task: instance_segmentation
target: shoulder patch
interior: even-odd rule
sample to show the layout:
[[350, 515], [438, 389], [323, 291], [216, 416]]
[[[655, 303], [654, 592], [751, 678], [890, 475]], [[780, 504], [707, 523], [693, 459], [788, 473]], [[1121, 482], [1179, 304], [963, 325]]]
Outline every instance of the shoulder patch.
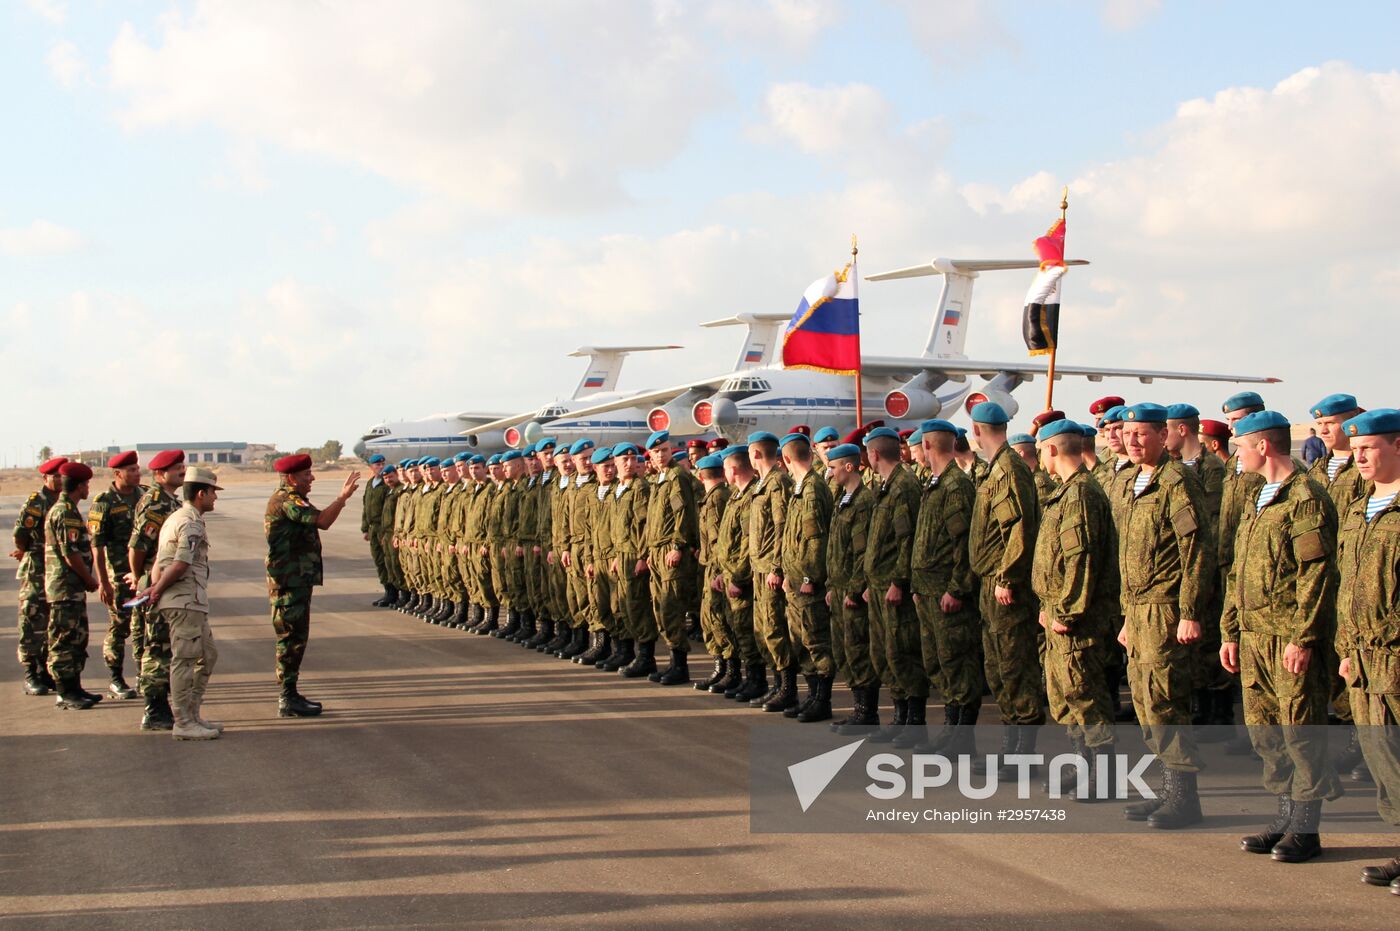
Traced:
[[1171, 515], [1170, 519], [1177, 536], [1187, 536], [1195, 532], [1199, 527], [1193, 509], [1189, 507], [1183, 507]]
[[1296, 554], [1299, 560], [1306, 562], [1312, 562], [1324, 557], [1324, 549], [1321, 534], [1319, 530], [1314, 529], [1295, 537], [1294, 544]]

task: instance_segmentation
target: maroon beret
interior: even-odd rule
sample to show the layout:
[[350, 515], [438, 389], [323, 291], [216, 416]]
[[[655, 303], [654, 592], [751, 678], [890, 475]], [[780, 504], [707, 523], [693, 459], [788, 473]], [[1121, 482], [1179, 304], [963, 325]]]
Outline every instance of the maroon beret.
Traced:
[[1199, 430], [1200, 434], [1212, 437], [1224, 441], [1228, 441], [1231, 437], [1231, 432], [1230, 428], [1226, 423], [1216, 420], [1205, 419], [1200, 421]]
[[65, 462], [58, 469], [59, 474], [66, 478], [73, 479], [80, 482], [87, 481], [91, 479], [93, 475], [91, 468], [79, 462]]
[[1033, 419], [1031, 432], [1032, 436], [1038, 435], [1038, 430], [1045, 425], [1052, 422], [1065, 419], [1065, 414], [1057, 410], [1046, 410], [1036, 415]]
[[700, 449], [702, 450], [706, 448], [706, 442], [702, 439], [697, 438], [689, 440], [686, 445], [688, 449]]
[[159, 452], [149, 460], [148, 467], [153, 471], [161, 471], [183, 463], [185, 459], [183, 450], [173, 449]]
[[809, 425], [805, 424], [799, 424], [791, 427], [790, 433], [799, 434], [810, 437], [811, 433], [811, 429]]
[[726, 438], [719, 437], [709, 441], [706, 448], [711, 451], [720, 449], [724, 449], [729, 446], [729, 442]]
[[863, 439], [870, 431], [878, 427], [884, 426], [884, 419], [875, 419], [853, 430], [843, 439], [843, 443], [848, 444], [863, 445]]
[[914, 431], [911, 427], [911, 429], [907, 429], [898, 431], [900, 439], [907, 441]]
[[1124, 398], [1117, 396], [1106, 396], [1091, 403], [1089, 410], [1090, 414], [1096, 416], [1100, 415], [1115, 406], [1120, 406], [1125, 404]]
[[127, 451], [115, 455], [110, 458], [107, 463], [107, 467], [114, 469], [122, 468], [137, 464], [139, 460], [136, 451]]
[[51, 475], [58, 474], [61, 466], [68, 462], [67, 457], [56, 457], [46, 461], [39, 466], [38, 471], [43, 475]]
[[313, 462], [311, 456], [306, 454], [293, 454], [281, 458], [275, 461], [274, 467], [277, 472], [284, 474], [290, 474], [312, 468]]

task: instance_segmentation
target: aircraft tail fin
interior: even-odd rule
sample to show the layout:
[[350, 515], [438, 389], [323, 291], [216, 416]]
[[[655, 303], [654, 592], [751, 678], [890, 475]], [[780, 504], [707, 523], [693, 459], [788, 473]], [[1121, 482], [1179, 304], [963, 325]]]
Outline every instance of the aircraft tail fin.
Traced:
[[568, 355], [572, 357], [587, 357], [590, 361], [573, 396], [575, 400], [595, 394], [614, 390], [625, 356], [634, 352], [667, 350], [683, 348], [678, 345], [654, 345], [650, 346], [623, 346], [581, 347]]
[[780, 313], [743, 313], [732, 317], [706, 322], [700, 325], [708, 328], [743, 325], [747, 327], [746, 338], [733, 368], [738, 371], [774, 364], [778, 348], [781, 344], [781, 333], [792, 315]]

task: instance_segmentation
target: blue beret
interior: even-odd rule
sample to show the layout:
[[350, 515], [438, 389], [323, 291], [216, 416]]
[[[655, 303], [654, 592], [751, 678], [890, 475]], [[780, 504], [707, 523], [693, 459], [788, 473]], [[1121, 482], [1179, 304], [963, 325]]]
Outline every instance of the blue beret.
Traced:
[[1193, 405], [1182, 403], [1178, 403], [1167, 406], [1167, 419], [1172, 420], [1184, 420], [1192, 418], [1196, 418], [1200, 416], [1199, 410]]
[[639, 455], [640, 451], [636, 445], [629, 442], [621, 442], [612, 447], [612, 452], [615, 457], [629, 454], [634, 455]]
[[587, 438], [583, 438], [574, 442], [569, 450], [571, 455], [578, 455], [591, 449], [595, 448], [596, 445], [593, 440]]
[[382, 474], [389, 474], [396, 473], [399, 469], [393, 464], [389, 464], [382, 470]]
[[[1028, 434], [1024, 433], [1016, 433], [1007, 438], [1010, 445], [1018, 445], [1025, 444], [1032, 445], [1036, 442], [1035, 438]], [[1058, 423], [1063, 421], [1051, 421], [1051, 423]], [[1042, 431], [1046, 428], [1042, 427]]]
[[851, 443], [844, 443], [829, 450], [827, 454], [828, 460], [835, 460], [854, 457], [859, 459], [860, 453], [860, 447]]
[[660, 430], [652, 433], [648, 438], [645, 444], [645, 449], [649, 451], [663, 443], [669, 443], [670, 435], [668, 431], [664, 430]]
[[871, 439], [882, 437], [887, 437], [895, 440], [899, 443], [900, 439], [898, 432], [889, 427], [882, 426], [871, 430], [867, 433], [862, 443], [868, 447]]
[[601, 464], [609, 461], [614, 457], [610, 447], [602, 447], [596, 449], [589, 460], [595, 465]]
[[721, 451], [720, 455], [722, 459], [727, 459], [734, 456], [742, 456], [746, 462], [747, 458], [748, 449], [747, 445], [735, 445], [727, 447]]
[[959, 438], [965, 437], [967, 433], [967, 429], [963, 427], [959, 426], [955, 428], [956, 433]]
[[817, 430], [812, 439], [814, 443], [830, 441], [839, 441], [840, 435], [836, 428], [830, 426], [826, 426]]
[[1122, 414], [1124, 422], [1161, 423], [1165, 423], [1167, 416], [1167, 408], [1159, 404], [1148, 402], [1128, 406]]
[[793, 432], [783, 436], [779, 442], [780, 446], [784, 447], [790, 443], [797, 442], [801, 442], [810, 444], [811, 440], [807, 435]]
[[532, 443], [522, 448], [521, 453], [525, 456], [532, 456], [536, 451], [536, 445]]
[[[1082, 435], [1081, 425], [1067, 419], [1062, 419], [1049, 422], [1041, 426], [1038, 432], [1038, 439], [1043, 441], [1062, 434]], [[1018, 442], [1018, 438], [1014, 437], [1009, 441], [1013, 443]], [[1024, 439], [1030, 440], [1029, 436]]]
[[1349, 419], [1343, 424], [1343, 431], [1349, 437], [1400, 433], [1400, 410], [1378, 408]]
[[917, 428], [912, 431], [906, 439], [907, 444], [911, 446], [920, 445], [923, 436], [923, 432], [921, 428]]
[[1282, 428], [1291, 428], [1291, 423], [1282, 413], [1266, 410], [1249, 414], [1242, 418], [1234, 424], [1234, 435], [1238, 437], [1261, 431]]
[[747, 444], [755, 444], [761, 442], [771, 442], [777, 444], [780, 440], [775, 434], [765, 431], [758, 431], [750, 434], [747, 438]]
[[677, 449], [673, 456], [673, 461], [682, 461], [689, 458], [689, 454], [687, 450], [683, 449]]
[[1079, 424], [1082, 433], [1085, 438], [1096, 438], [1098, 433], [1097, 428], [1089, 424]]
[[407, 468], [413, 464], [413, 460], [405, 458], [399, 461], [397, 465], [401, 469]]
[[938, 419], [930, 419], [922, 422], [919, 428], [919, 432], [924, 435], [936, 432], [942, 432], [957, 433], [958, 428], [946, 420]]
[[983, 401], [973, 407], [970, 413], [973, 422], [991, 425], [1002, 425], [1008, 423], [1010, 419], [1001, 405], [995, 402]]
[[412, 458], [406, 460], [402, 463], [403, 467], [417, 467], [421, 461], [417, 458]]
[[1253, 407], [1264, 408], [1263, 398], [1255, 391], [1243, 391], [1230, 396], [1222, 403], [1222, 413], [1228, 413], [1245, 408]]
[[695, 467], [700, 470], [715, 469], [721, 469], [723, 465], [721, 456], [717, 454], [710, 454], [701, 458], [695, 463]]
[[1311, 410], [1313, 417], [1317, 418], [1349, 413], [1359, 408], [1356, 398], [1349, 394], [1331, 394], [1315, 404]]
[[502, 458], [501, 454], [492, 454], [486, 461], [487, 466], [495, 465], [499, 465]]
[[435, 467], [440, 465], [440, 459], [437, 457], [432, 457], [431, 456], [420, 460], [420, 465], [431, 467]]
[[385, 461], [385, 457], [383, 455], [376, 453], [367, 458], [367, 464], [377, 464]]
[[456, 454], [451, 458], [454, 463], [469, 462], [472, 455], [470, 452], [463, 451]]
[[503, 463], [519, 459], [523, 457], [523, 453], [518, 450], [511, 450], [501, 454], [501, 462]]
[[554, 449], [558, 444], [557, 437], [546, 437], [539, 440], [535, 445], [537, 453], [545, 451], [547, 449]]
[[1126, 410], [1126, 406], [1120, 405], [1115, 405], [1104, 412], [1101, 418], [1101, 423], [1106, 424], [1120, 423], [1123, 419]]
[[470, 464], [477, 465], [483, 465], [487, 463], [487, 458], [479, 454], [474, 454], [470, 460]]

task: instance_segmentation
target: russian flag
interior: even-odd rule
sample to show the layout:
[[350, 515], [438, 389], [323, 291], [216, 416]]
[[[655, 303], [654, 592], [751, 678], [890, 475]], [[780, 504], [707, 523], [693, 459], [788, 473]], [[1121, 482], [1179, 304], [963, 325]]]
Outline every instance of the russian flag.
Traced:
[[592, 375], [585, 378], [584, 385], [585, 388], [601, 388], [604, 382], [604, 377], [600, 375]]
[[805, 369], [835, 374], [856, 375], [860, 370], [859, 311], [856, 272], [852, 261], [840, 272], [828, 275], [812, 283], [805, 292], [783, 336], [782, 359], [784, 367]]
[[746, 352], [745, 359], [745, 363], [756, 363], [761, 361], [763, 354], [762, 349], [751, 349]]

